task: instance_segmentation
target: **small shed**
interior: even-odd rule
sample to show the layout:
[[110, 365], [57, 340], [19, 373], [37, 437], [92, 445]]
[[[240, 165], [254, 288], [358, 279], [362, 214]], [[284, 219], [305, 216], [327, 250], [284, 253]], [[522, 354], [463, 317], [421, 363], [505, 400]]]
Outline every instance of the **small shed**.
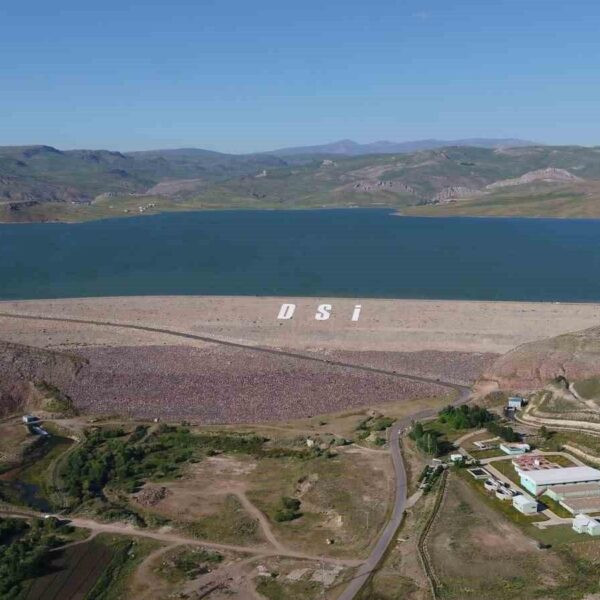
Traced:
[[523, 514], [529, 515], [534, 514], [538, 512], [538, 502], [533, 498], [527, 495], [522, 494], [517, 496], [513, 497], [513, 507]]
[[572, 526], [573, 530], [579, 533], [585, 533], [592, 536], [600, 536], [600, 523], [596, 520], [588, 516], [583, 514], [578, 514], [573, 520]]
[[513, 396], [515, 397], [510, 397], [507, 404], [508, 408], [512, 408], [518, 410], [522, 409], [523, 407], [526, 403], [525, 399], [519, 396]]

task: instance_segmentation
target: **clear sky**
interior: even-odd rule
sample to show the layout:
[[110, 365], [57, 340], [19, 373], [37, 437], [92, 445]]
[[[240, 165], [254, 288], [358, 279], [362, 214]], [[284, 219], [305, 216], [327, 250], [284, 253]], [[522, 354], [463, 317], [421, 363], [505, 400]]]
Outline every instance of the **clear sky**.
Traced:
[[360, 141], [476, 137], [519, 137], [543, 142], [600, 145], [600, 2], [596, 0], [285, 0], [33, 0], [29, 2], [0, 2], [0, 145], [44, 143], [63, 148], [88, 147], [126, 150], [190, 146], [237, 152], [328, 142], [345, 137]]

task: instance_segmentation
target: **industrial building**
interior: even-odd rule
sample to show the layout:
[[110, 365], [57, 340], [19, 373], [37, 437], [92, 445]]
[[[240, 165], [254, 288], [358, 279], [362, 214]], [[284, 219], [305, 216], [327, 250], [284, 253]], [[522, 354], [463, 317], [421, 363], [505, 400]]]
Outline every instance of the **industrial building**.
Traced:
[[562, 506], [574, 515], [593, 512], [600, 512], [600, 483], [582, 483], [580, 484], [560, 485], [549, 487], [544, 494], [561, 504]]
[[518, 473], [525, 471], [555, 469], [561, 467], [556, 463], [552, 462], [542, 455], [530, 454], [532, 455], [524, 455], [518, 456], [511, 461], [515, 469]]
[[550, 487], [559, 485], [574, 484], [580, 484], [600, 482], [600, 470], [585, 466], [525, 471], [519, 471], [521, 486], [535, 496], [538, 496], [546, 491]]
[[583, 484], [571, 484], [557, 485], [550, 487], [546, 490], [546, 495], [556, 501], [560, 501], [565, 499], [587, 497], [600, 497], [600, 483], [587, 483]]

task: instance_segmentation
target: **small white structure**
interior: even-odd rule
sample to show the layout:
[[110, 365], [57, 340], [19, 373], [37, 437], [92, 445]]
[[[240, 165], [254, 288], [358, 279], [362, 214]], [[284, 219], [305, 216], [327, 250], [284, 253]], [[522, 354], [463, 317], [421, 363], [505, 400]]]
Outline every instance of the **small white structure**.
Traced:
[[450, 454], [450, 460], [455, 463], [463, 461], [465, 457], [461, 454], [460, 453]]
[[592, 536], [596, 536], [600, 535], [600, 523], [596, 520], [588, 516], [583, 514], [578, 514], [573, 520], [572, 526], [573, 530], [579, 533], [585, 533]]
[[529, 444], [521, 443], [502, 443], [499, 447], [505, 454], [510, 455], [520, 455], [528, 452], [532, 449]]
[[39, 423], [40, 419], [37, 417], [33, 415], [24, 415], [22, 418], [22, 422], [27, 425], [30, 425]]
[[526, 402], [524, 398], [517, 396], [509, 397], [507, 406], [514, 409], [519, 410], [524, 406]]
[[527, 495], [521, 494], [513, 497], [513, 507], [523, 514], [528, 515], [537, 513], [538, 509], [538, 502], [534, 499]]

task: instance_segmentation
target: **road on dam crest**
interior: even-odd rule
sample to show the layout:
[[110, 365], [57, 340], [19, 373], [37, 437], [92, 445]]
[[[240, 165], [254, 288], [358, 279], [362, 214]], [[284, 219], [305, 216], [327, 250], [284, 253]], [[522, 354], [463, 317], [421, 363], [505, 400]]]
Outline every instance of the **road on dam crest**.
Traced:
[[[378, 368], [331, 360], [312, 355], [231, 341], [217, 338], [161, 328], [125, 323], [33, 315], [20, 313], [0, 312], [0, 317], [30, 320], [49, 321], [85, 324], [102, 327], [116, 327], [169, 335], [258, 352], [301, 359], [349, 369], [378, 373], [419, 382], [434, 384], [451, 389], [459, 394], [454, 402], [455, 406], [469, 401], [470, 388], [455, 383], [432, 378], [422, 377]], [[394, 505], [390, 519], [385, 527], [367, 559], [362, 564], [338, 600], [353, 600], [377, 567], [394, 538], [403, 518], [407, 497], [407, 488], [406, 473], [398, 439], [400, 434], [415, 420], [430, 418], [435, 415], [435, 409], [427, 409], [398, 420], [392, 426], [389, 433], [389, 445], [395, 473], [395, 494]]]

